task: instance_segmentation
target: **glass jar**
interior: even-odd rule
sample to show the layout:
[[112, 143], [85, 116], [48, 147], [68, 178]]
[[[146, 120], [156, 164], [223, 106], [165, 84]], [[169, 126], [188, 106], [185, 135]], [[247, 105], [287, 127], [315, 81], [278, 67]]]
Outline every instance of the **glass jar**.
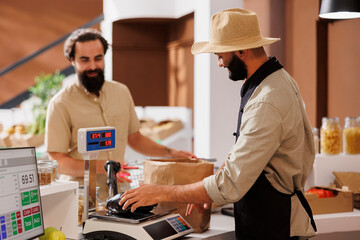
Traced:
[[360, 152], [360, 124], [356, 117], [346, 117], [345, 119], [345, 123], [343, 133], [343, 152], [347, 154], [359, 154]]
[[322, 119], [321, 134], [320, 138], [321, 146], [321, 153], [324, 154], [334, 155], [335, 154], [340, 154], [341, 150], [341, 130], [338, 117], [333, 118], [329, 118], [323, 117]]
[[43, 162], [50, 163], [52, 167], [52, 182], [56, 182], [56, 181], [58, 177], [58, 162], [55, 160], [40, 160], [37, 162]]
[[58, 162], [56, 160], [52, 160], [53, 167], [53, 171], [52, 180], [54, 182], [56, 182], [59, 177], [58, 172]]
[[97, 212], [103, 210], [105, 210], [105, 202], [101, 201], [100, 197], [99, 196], [100, 187], [96, 187], [96, 210]]
[[43, 161], [39, 161], [37, 164], [38, 168], [38, 172], [39, 184], [42, 185], [46, 185], [51, 184], [52, 180], [52, 174], [53, 168], [51, 163], [45, 162]]
[[81, 226], [83, 222], [84, 203], [84, 186], [79, 186], [78, 191], [78, 225]]
[[315, 154], [318, 154], [319, 152], [319, 146], [320, 142], [319, 137], [319, 133], [318, 128], [314, 128], [316, 127], [312, 128], [312, 130], [314, 137], [314, 142]]

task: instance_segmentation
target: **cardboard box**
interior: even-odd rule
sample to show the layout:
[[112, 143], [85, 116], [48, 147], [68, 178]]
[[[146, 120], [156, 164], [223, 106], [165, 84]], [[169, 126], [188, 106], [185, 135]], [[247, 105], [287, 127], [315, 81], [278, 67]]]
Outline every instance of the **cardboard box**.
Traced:
[[334, 197], [322, 198], [318, 198], [318, 196], [314, 194], [305, 193], [305, 197], [307, 200], [312, 210], [313, 214], [323, 214], [343, 212], [353, 212], [353, 192], [349, 190], [344, 190], [339, 188], [327, 187], [312, 187], [314, 188], [321, 189], [330, 190], [334, 193]]
[[10, 135], [8, 133], [4, 132], [0, 132], [0, 147], [11, 147]]
[[30, 146], [36, 147], [41, 145], [44, 144], [44, 134], [40, 135], [24, 134], [15, 133], [11, 135], [10, 136], [11, 146], [14, 147], [32, 147]]
[[140, 128], [154, 128], [152, 127], [156, 126], [156, 124], [154, 120], [149, 118], [143, 118], [139, 120], [140, 122]]
[[162, 140], [170, 136], [183, 128], [183, 125], [181, 121], [179, 120], [166, 120], [159, 122], [153, 129], [153, 138]]
[[168, 137], [177, 132], [183, 128], [183, 125], [181, 121], [176, 119], [172, 119], [174, 120], [165, 120], [158, 123], [155, 126], [149, 127], [149, 122], [143, 127], [140, 130], [141, 133], [146, 136], [153, 140], [162, 140]]
[[360, 209], [360, 173], [358, 172], [334, 172], [332, 173], [336, 176], [335, 177], [334, 183], [336, 187], [342, 188], [343, 186], [347, 186], [354, 194], [353, 198], [354, 200], [354, 207], [358, 209]]

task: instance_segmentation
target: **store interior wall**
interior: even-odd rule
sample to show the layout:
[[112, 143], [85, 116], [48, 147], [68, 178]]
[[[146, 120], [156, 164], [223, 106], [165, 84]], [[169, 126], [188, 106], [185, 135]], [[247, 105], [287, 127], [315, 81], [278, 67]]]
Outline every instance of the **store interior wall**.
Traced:
[[[229, 80], [228, 81], [226, 69], [218, 69], [216, 57], [212, 54], [201, 54], [194, 56], [194, 110], [193, 114], [194, 118], [194, 153], [201, 157], [207, 157], [218, 158], [220, 165], [222, 159], [227, 155], [227, 151], [234, 142], [234, 138], [232, 134], [235, 128], [238, 109], [240, 100], [239, 91], [241, 83], [236, 84]], [[204, 0], [200, 1], [182, 0], [176, 1], [158, 0], [150, 2], [145, 0], [136, 0], [127, 5], [128, 1], [122, 0], [104, 0], [104, 21], [101, 25], [102, 30], [107, 39], [113, 39], [113, 22], [121, 20], [127, 20], [139, 18], [149, 18], [178, 19], [194, 12], [194, 41], [203, 41], [209, 39], [209, 28], [211, 16], [215, 13], [225, 8], [242, 7], [242, 0], [226, 0], [221, 2], [214, 0]], [[112, 51], [107, 57], [105, 75], [113, 77], [113, 69], [119, 66], [112, 65], [111, 61], [112, 57]]]
[[[0, 3], [0, 69], [16, 62], [53, 42], [64, 35], [85, 24], [102, 14], [103, 0], [54, 0], [50, 1], [44, 0], [34, 0], [30, 1], [16, 0], [1, 0]], [[70, 65], [69, 61], [64, 57], [63, 50], [63, 44], [59, 45], [48, 51], [38, 56], [31, 61], [12, 71], [4, 75], [0, 76], [0, 105], [10, 100], [28, 89], [35, 84], [34, 77], [42, 73], [48, 74], [52, 73], [56, 70], [62, 70]]]
[[310, 122], [313, 127], [316, 127], [316, 73], [317, 69], [316, 60], [316, 22], [318, 18], [318, 14], [319, 10], [318, 1], [308, 0], [295, 0], [293, 1], [286, 1], [285, 22], [285, 37], [286, 69], [296, 81], [299, 87], [304, 103], [306, 112]]
[[344, 119], [349, 116], [351, 117], [360, 116], [360, 93], [360, 66], [360, 19], [353, 19], [347, 20], [336, 21], [328, 25], [329, 36], [328, 37], [329, 44], [328, 49], [329, 58], [328, 59], [328, 117], [339, 117], [341, 126], [344, 126]]
[[[78, 26], [87, 22], [101, 13], [104, 5], [105, 18], [101, 28], [107, 39], [112, 43], [112, 23], [120, 19], [133, 18], [165, 18], [178, 19], [194, 12], [194, 41], [208, 40], [211, 15], [220, 10], [231, 7], [245, 7], [258, 13], [261, 30], [264, 36], [281, 37], [281, 41], [266, 48], [268, 54], [276, 56], [298, 83], [311, 124], [316, 127], [316, 100], [317, 96], [316, 75], [317, 71], [316, 60], [316, 22], [318, 18], [319, 1], [307, 0], [255, 0], [220, 1], [210, 0], [195, 1], [187, 0], [177, 1], [151, 0], [151, 6], [144, 1], [137, 0], [130, 3], [124, 0], [81, 0], [70, 2], [66, 0], [49, 2], [42, 0], [27, 1], [15, 0], [1, 0], [0, 5], [0, 44], [2, 57], [0, 61], [0, 66], [3, 67], [38, 49]], [[203, 157], [223, 156], [226, 146], [232, 145], [231, 129], [235, 128], [239, 100], [238, 93], [241, 84], [234, 84], [228, 81], [224, 70], [217, 67], [216, 58], [209, 54], [194, 56], [194, 96], [187, 95], [194, 98], [194, 117], [199, 118], [194, 125], [194, 130], [199, 146], [198, 151]], [[360, 87], [359, 77], [360, 73], [359, 63], [360, 51], [359, 41], [360, 35], [359, 29], [360, 19], [335, 21], [329, 24], [328, 70], [329, 80], [328, 117], [339, 116], [342, 127], [345, 116], [360, 116], [360, 109], [357, 105], [360, 96], [357, 92]], [[64, 58], [61, 45], [55, 49], [38, 57], [31, 66], [24, 65], [22, 68], [0, 78], [0, 102], [8, 100], [34, 84], [34, 76], [42, 72], [49, 73], [68, 65], [68, 61]], [[112, 79], [112, 54], [110, 50], [106, 57], [106, 79]], [[225, 139], [223, 142], [210, 139]], [[168, 95], [167, 101], [172, 101]]]
[[132, 94], [134, 101], [137, 106], [181, 106], [190, 108], [193, 112], [193, 98], [194, 94], [193, 90], [194, 82], [194, 57], [191, 53], [190, 49], [194, 41], [194, 15], [192, 13], [177, 19], [151, 18], [141, 18], [120, 20], [113, 22], [113, 67], [113, 80], [121, 82], [128, 86]]

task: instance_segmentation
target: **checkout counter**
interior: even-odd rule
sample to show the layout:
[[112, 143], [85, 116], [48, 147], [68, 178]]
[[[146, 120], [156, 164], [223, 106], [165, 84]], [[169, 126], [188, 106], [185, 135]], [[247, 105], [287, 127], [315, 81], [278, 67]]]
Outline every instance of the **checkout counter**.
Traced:
[[[77, 182], [56, 182], [47, 186], [41, 186], [40, 189], [43, 207], [45, 228], [52, 226], [58, 228], [63, 227], [62, 231], [70, 239], [81, 239], [81, 228], [78, 227], [77, 222], [78, 213], [77, 208], [78, 204], [77, 199]], [[311, 239], [318, 240], [326, 240], [330, 239], [335, 240], [345, 239], [350, 240], [360, 239], [360, 210], [354, 208], [354, 212], [327, 214], [315, 215], [314, 218], [318, 228], [318, 235]], [[314, 167], [307, 182], [307, 186], [314, 185], [328, 184], [328, 182], [333, 180], [331, 172], [334, 169], [346, 171], [351, 170], [356, 171], [360, 171], [359, 166], [360, 156], [342, 156], [332, 157], [317, 155]], [[210, 228], [203, 233], [191, 233], [181, 238], [183, 239], [233, 239], [230, 237], [234, 236], [234, 218], [221, 214], [220, 208], [213, 209], [210, 222]], [[327, 174], [319, 167], [326, 164]]]
[[[46, 186], [47, 190], [41, 189], [41, 195], [44, 208], [44, 219], [45, 227], [50, 226], [59, 228], [63, 226], [63, 231], [69, 239], [82, 239], [81, 228], [77, 227], [77, 185], [70, 182], [57, 183], [53, 186]], [[318, 240], [327, 239], [359, 239], [360, 233], [360, 211], [355, 208], [353, 212], [345, 213], [315, 215], [314, 218], [318, 228], [318, 235], [314, 239]], [[195, 233], [191, 233], [191, 227], [186, 229], [187, 232], [182, 235], [181, 239], [234, 239], [234, 221], [233, 217], [227, 216], [220, 213], [220, 209], [215, 209], [212, 213], [210, 227], [206, 232], [199, 234]], [[327, 171], [342, 170], [353, 170], [358, 166], [359, 156], [345, 156], [345, 157], [337, 156], [337, 158], [327, 159], [328, 157], [318, 155], [315, 160], [314, 168], [308, 180], [307, 185], [320, 185], [319, 179], [324, 179], [325, 177], [319, 178], [320, 174], [330, 175], [324, 173], [323, 168], [318, 168], [321, 164], [325, 164]], [[61, 210], [56, 213], [56, 217], [54, 217], [54, 210], [47, 206], [48, 201], [63, 203], [67, 201], [66, 205], [70, 211], [66, 212]], [[169, 216], [160, 216], [160, 220], [169, 217], [171, 218], [175, 216], [167, 215]], [[63, 223], [75, 223], [67, 226]], [[62, 194], [59, 194], [55, 191], [62, 191]], [[132, 231], [141, 231], [138, 228]], [[57, 208], [56, 203], [52, 208]], [[53, 190], [54, 186], [58, 190]], [[158, 222], [155, 219], [153, 223]], [[356, 166], [348, 166], [353, 164]], [[61, 187], [56, 185], [64, 185]], [[345, 167], [347, 169], [341, 169]], [[86, 222], [85, 227], [86, 230]]]

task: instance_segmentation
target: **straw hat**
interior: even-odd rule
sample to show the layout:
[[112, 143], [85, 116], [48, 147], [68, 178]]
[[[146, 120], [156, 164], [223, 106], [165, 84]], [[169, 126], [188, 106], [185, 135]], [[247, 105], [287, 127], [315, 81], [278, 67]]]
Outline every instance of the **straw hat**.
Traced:
[[191, 51], [193, 54], [204, 53], [213, 53], [230, 52], [247, 49], [255, 48], [271, 44], [281, 39], [278, 38], [272, 38], [262, 37], [260, 33], [258, 19], [255, 12], [243, 9], [235, 8], [234, 9], [230, 9], [219, 12], [213, 15], [210, 27], [210, 41], [202, 42], [197, 42], [193, 44]]

